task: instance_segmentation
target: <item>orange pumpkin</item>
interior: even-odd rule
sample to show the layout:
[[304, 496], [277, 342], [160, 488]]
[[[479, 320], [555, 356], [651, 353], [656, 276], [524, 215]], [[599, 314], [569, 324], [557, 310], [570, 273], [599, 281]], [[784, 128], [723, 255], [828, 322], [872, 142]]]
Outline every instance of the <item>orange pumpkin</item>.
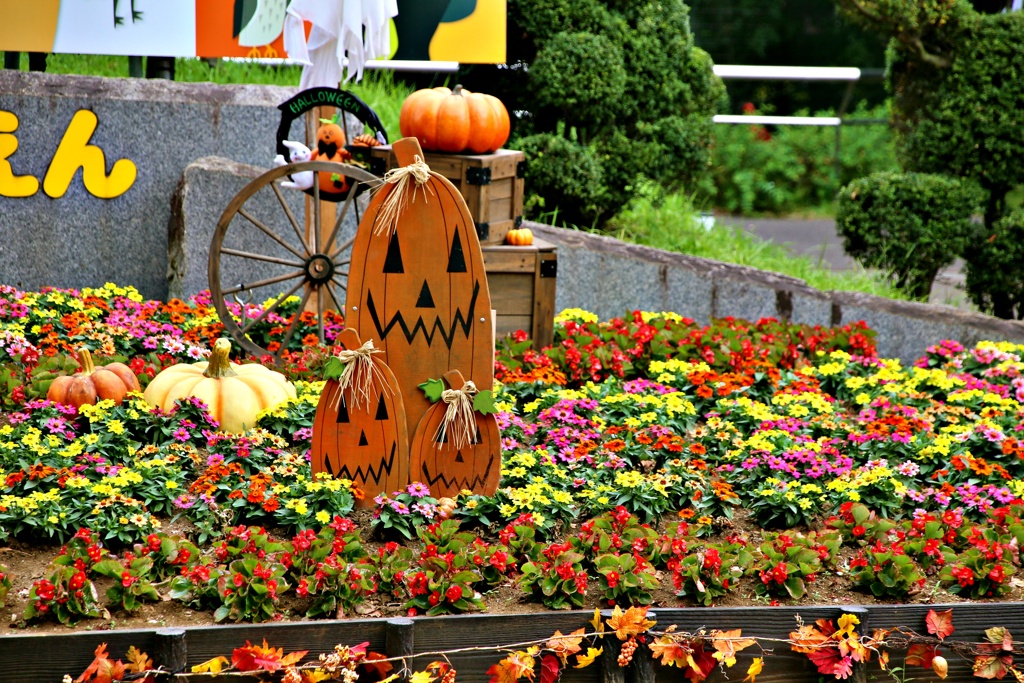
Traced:
[[[440, 401], [431, 407], [421, 419], [411, 442], [410, 477], [428, 485], [434, 497], [455, 496], [462, 490], [468, 490], [481, 495], [493, 495], [497, 489], [501, 470], [501, 447], [500, 436], [495, 415], [473, 412], [476, 436], [471, 443], [460, 448], [455, 445], [455, 438], [450, 438], [441, 428], [447, 406]], [[465, 383], [462, 375], [457, 369], [443, 374], [451, 389], [461, 390]]]
[[[401, 388], [408, 423], [412, 429], [431, 405], [417, 385], [457, 367], [479, 387], [492, 387], [494, 336], [492, 321], [492, 307], [482, 253], [474, 222], [462, 196], [448, 180], [431, 170], [420, 187], [410, 176], [410, 186], [388, 183], [381, 186], [364, 213], [353, 246], [346, 299], [345, 322], [359, 330], [364, 339], [372, 339], [396, 377]], [[400, 167], [410, 167], [423, 152], [415, 138], [404, 138], [394, 143], [393, 150]], [[404, 192], [404, 208], [391, 225], [377, 225], [386, 222], [386, 203], [394, 192]]]
[[533, 244], [533, 232], [528, 228], [514, 228], [509, 231], [506, 236], [506, 244], [516, 246], [528, 246]]
[[79, 361], [81, 365], [81, 372], [74, 375], [59, 377], [52, 381], [47, 393], [47, 399], [56, 402], [73, 406], [77, 408], [85, 404], [96, 404], [98, 400], [110, 399], [119, 405], [129, 391], [141, 392], [141, 387], [135, 374], [126, 364], [116, 362], [100, 367], [95, 366], [89, 350], [83, 347], [79, 352]]
[[416, 137], [424, 150], [456, 153], [467, 151], [477, 154], [494, 152], [507, 141], [510, 130], [510, 121], [508, 113], [501, 101], [490, 95], [469, 92], [457, 85], [454, 90], [444, 87], [415, 91], [404, 101], [400, 114], [400, 131], [403, 136]]
[[[321, 395], [314, 420], [311, 452], [312, 473], [327, 472], [336, 477], [350, 479], [363, 490], [364, 497], [356, 503], [361, 506], [373, 506], [373, 496], [394, 491], [407, 485], [409, 456], [407, 422], [399, 386], [393, 373], [377, 354], [370, 357], [384, 384], [376, 387], [368, 405], [356, 409], [350, 396], [346, 396], [337, 380], [328, 380]], [[345, 350], [355, 350], [363, 345], [358, 334], [353, 328], [345, 328], [335, 342]]]

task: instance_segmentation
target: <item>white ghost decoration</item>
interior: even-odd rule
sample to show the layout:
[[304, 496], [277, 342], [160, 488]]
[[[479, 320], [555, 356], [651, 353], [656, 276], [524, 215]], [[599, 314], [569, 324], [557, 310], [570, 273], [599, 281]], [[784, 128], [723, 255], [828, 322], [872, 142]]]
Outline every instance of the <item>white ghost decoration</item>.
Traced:
[[[284, 46], [289, 57], [304, 64], [300, 85], [301, 89], [324, 86], [336, 87], [341, 80], [361, 79], [366, 60], [387, 57], [391, 51], [389, 20], [398, 14], [397, 0], [293, 0], [288, 7], [284, 30]], [[312, 25], [307, 44], [303, 21], [309, 21]]]

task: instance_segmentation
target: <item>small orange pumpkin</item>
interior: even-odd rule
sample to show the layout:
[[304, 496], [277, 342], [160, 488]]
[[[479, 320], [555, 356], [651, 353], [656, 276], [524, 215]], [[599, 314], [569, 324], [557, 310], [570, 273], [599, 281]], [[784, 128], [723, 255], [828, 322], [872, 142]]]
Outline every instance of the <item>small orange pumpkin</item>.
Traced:
[[74, 375], [59, 377], [52, 381], [47, 393], [47, 399], [56, 402], [77, 407], [86, 404], [96, 404], [98, 400], [110, 399], [119, 405], [129, 391], [141, 391], [141, 387], [135, 374], [126, 364], [116, 362], [100, 367], [95, 366], [89, 350], [83, 347], [79, 352], [79, 361], [81, 365], [81, 372]]
[[510, 129], [510, 121], [508, 113], [501, 101], [490, 95], [468, 92], [458, 85], [453, 90], [446, 87], [440, 87], [415, 91], [404, 101], [400, 114], [400, 129], [403, 137], [417, 137], [424, 150], [456, 153], [467, 151], [478, 154], [495, 152], [507, 141]]
[[528, 228], [514, 228], [507, 233], [505, 241], [507, 245], [520, 246], [528, 246], [533, 244], [533, 232]]

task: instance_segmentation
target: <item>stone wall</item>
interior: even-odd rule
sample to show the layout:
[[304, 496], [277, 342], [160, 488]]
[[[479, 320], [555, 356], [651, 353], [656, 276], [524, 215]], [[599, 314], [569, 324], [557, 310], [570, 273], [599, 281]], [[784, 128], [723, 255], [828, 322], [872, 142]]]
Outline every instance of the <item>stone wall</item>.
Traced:
[[837, 325], [863, 320], [876, 331], [879, 354], [910, 362], [919, 357], [927, 347], [942, 339], [956, 339], [967, 346], [985, 338], [1024, 341], [1024, 323], [999, 319], [946, 306], [892, 300], [855, 292], [823, 292], [812, 288], [800, 279], [740, 266], [625, 243], [613, 238], [526, 222], [539, 237], [558, 245], [558, 281], [555, 310], [574, 306], [595, 312], [604, 320], [632, 309], [675, 311], [705, 324], [711, 318], [731, 316], [753, 320], [767, 316], [814, 325]]
[[129, 159], [137, 166], [137, 176], [130, 190], [113, 199], [99, 199], [86, 192], [79, 170], [63, 198], [49, 198], [42, 189], [28, 198], [0, 197], [0, 282], [30, 290], [47, 285], [71, 287], [94, 286], [110, 281], [135, 285], [146, 297], [167, 297], [168, 231], [172, 196], [188, 163], [211, 154], [266, 168], [275, 154], [275, 135], [280, 119], [276, 106], [296, 93], [294, 89], [268, 86], [224, 86], [151, 80], [67, 76], [0, 70], [0, 109], [17, 115], [17, 150], [7, 158], [17, 176], [30, 175], [42, 180], [67, 127], [76, 112], [83, 109], [94, 111], [99, 122], [90, 142], [104, 151], [107, 174], [116, 159]]

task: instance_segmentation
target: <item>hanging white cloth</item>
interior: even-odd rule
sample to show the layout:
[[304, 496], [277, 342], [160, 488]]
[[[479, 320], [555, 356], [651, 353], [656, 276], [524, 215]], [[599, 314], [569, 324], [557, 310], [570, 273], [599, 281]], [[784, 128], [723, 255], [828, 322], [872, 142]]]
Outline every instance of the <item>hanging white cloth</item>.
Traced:
[[[336, 87], [341, 80], [361, 79], [366, 60], [387, 57], [391, 52], [390, 19], [398, 14], [397, 0], [291, 0], [284, 28], [284, 46], [289, 57], [304, 64], [300, 85], [301, 89], [320, 86]], [[312, 25], [307, 43], [304, 27], [304, 20]]]

